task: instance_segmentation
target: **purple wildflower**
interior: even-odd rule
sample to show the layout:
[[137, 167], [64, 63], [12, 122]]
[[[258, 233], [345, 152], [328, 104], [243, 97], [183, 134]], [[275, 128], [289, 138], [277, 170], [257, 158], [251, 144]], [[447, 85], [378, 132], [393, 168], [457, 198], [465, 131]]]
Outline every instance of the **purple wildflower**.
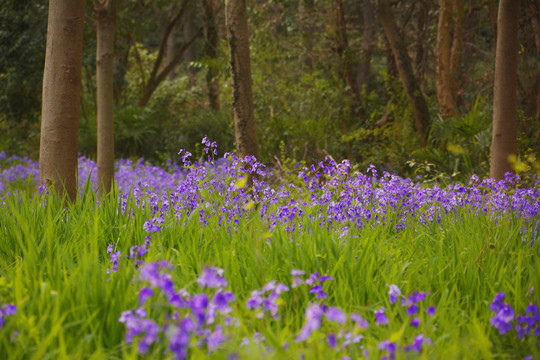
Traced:
[[401, 295], [401, 291], [398, 286], [394, 284], [390, 285], [386, 284], [389, 288], [388, 295], [389, 293], [389, 300], [390, 304], [394, 304], [397, 300], [397, 298]]
[[337, 307], [332, 307], [327, 310], [326, 315], [326, 320], [336, 322], [340, 324], [344, 324], [347, 320], [347, 315]]
[[384, 325], [388, 325], [389, 322], [387, 317], [385, 313], [385, 308], [381, 308], [375, 311], [376, 325], [379, 326]]
[[211, 288], [216, 288], [223, 287], [227, 286], [227, 280], [222, 276], [225, 271], [216, 267], [204, 267], [201, 276], [197, 280], [197, 282], [202, 289], [206, 287]]

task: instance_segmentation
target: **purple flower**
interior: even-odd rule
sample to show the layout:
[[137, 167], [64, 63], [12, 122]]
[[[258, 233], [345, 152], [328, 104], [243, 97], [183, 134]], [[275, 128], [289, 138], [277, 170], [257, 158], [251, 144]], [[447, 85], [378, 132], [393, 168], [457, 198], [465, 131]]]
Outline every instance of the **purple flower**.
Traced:
[[325, 293], [323, 290], [322, 285], [316, 285], [308, 292], [311, 294], [315, 294], [318, 296], [315, 298], [320, 299], [326, 299], [327, 297], [326, 291]]
[[380, 359], [394, 359], [396, 353], [397, 347], [396, 343], [390, 342], [389, 340], [385, 340], [381, 342], [378, 345], [379, 350], [384, 350], [388, 352], [389, 356], [390, 357], [384, 356]]
[[3, 306], [2, 312], [4, 316], [11, 316], [15, 314], [16, 314], [17, 310], [16, 306], [12, 304], [8, 304]]
[[332, 349], [336, 346], [337, 342], [337, 340], [335, 334], [329, 334], [327, 337], [327, 342]]
[[424, 300], [426, 296], [426, 294], [422, 292], [413, 292], [409, 297], [409, 301], [413, 302], [411, 303], [416, 303], [420, 302]]
[[247, 308], [250, 309], [254, 309], [259, 308], [262, 304], [263, 300], [262, 296], [262, 292], [257, 290], [253, 290], [250, 297], [247, 301]]
[[433, 316], [435, 313], [435, 308], [434, 306], [430, 306], [429, 308], [428, 306], [427, 313], [428, 315]]
[[319, 278], [319, 280], [322, 284], [325, 281], [333, 281], [334, 279], [334, 278], [330, 276], [324, 275]]
[[290, 271], [290, 274], [293, 276], [301, 276], [305, 274], [305, 272], [301, 270], [294, 269]]
[[366, 329], [369, 327], [369, 322], [365, 319], [359, 314], [355, 313], [351, 313], [350, 316], [351, 320], [355, 322], [358, 327]]
[[303, 326], [296, 338], [296, 343], [307, 340], [311, 336], [312, 332], [320, 328], [321, 324], [321, 320], [324, 313], [322, 307], [317, 304], [310, 304], [307, 308], [305, 314], [305, 321]]
[[501, 335], [511, 330], [513, 326], [512, 322], [514, 318], [514, 312], [511, 306], [507, 304], [502, 304], [504, 305], [499, 306], [496, 315], [492, 318], [491, 318], [490, 322], [493, 326], [499, 330], [499, 334]]
[[389, 288], [388, 295], [389, 293], [389, 300], [390, 304], [394, 304], [397, 300], [397, 298], [401, 295], [401, 291], [398, 286], [393, 284], [392, 285], [388, 285], [387, 283], [387, 285]]
[[142, 306], [145, 303], [148, 298], [154, 295], [154, 291], [150, 288], [144, 288], [140, 290], [139, 295], [139, 302]]
[[347, 315], [337, 307], [332, 307], [327, 310], [326, 315], [326, 319], [329, 321], [338, 322], [336, 323], [342, 324], [346, 322], [347, 320]]
[[376, 324], [377, 326], [384, 325], [388, 325], [389, 322], [387, 317], [385, 313], [385, 309], [383, 308], [380, 309], [375, 311]]
[[538, 313], [538, 306], [534, 304], [529, 304], [526, 309], [526, 312], [524, 313], [528, 314], [537, 315]]
[[414, 303], [407, 308], [407, 314], [410, 316], [412, 316], [418, 313], [419, 307]]
[[490, 310], [495, 312], [498, 311], [499, 307], [501, 307], [504, 303], [505, 293], [503, 292], [499, 292], [495, 297], [495, 298], [490, 307]]
[[216, 288], [223, 287], [227, 286], [227, 280], [222, 276], [225, 271], [216, 267], [204, 267], [201, 276], [197, 280], [197, 282], [202, 289], [206, 287], [211, 288]]
[[415, 329], [416, 327], [417, 329], [420, 324], [420, 319], [418, 317], [411, 319], [411, 326], [415, 327]]
[[210, 353], [214, 351], [217, 347], [226, 340], [226, 338], [223, 333], [221, 325], [217, 324], [215, 328], [214, 332], [212, 332], [210, 336], [206, 340]]
[[431, 340], [429, 338], [425, 338], [423, 334], [418, 334], [414, 339], [412, 343], [404, 348], [405, 352], [409, 352], [414, 351], [421, 353], [423, 346], [423, 344], [429, 345], [431, 344]]

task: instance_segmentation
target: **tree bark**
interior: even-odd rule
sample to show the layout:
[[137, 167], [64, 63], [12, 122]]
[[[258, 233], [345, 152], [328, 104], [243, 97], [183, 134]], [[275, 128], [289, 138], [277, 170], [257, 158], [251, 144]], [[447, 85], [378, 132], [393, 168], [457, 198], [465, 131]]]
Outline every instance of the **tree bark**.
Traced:
[[437, 50], [436, 81], [436, 87], [438, 100], [441, 107], [441, 114], [443, 118], [451, 117], [454, 113], [457, 103], [459, 87], [460, 87], [460, 63], [463, 43], [464, 13], [464, 5], [463, 0], [441, 0], [440, 5], [436, 46]]
[[498, 180], [504, 179], [505, 173], [514, 171], [509, 158], [517, 153], [517, 76], [518, 40], [519, 0], [501, 0], [499, 4], [497, 23], [497, 42], [496, 47], [495, 70], [493, 114], [493, 131], [491, 153], [490, 176]]
[[[216, 21], [217, 5], [214, 0], [203, 0], [202, 3], [204, 10], [204, 14], [206, 30], [206, 43], [205, 50], [207, 55], [210, 59], [214, 60], [218, 57], [219, 37]], [[220, 89], [218, 77], [218, 70], [212, 61], [208, 69], [206, 80], [208, 92], [208, 97], [210, 105], [210, 109], [217, 111], [221, 109], [220, 102]]]
[[236, 149], [239, 157], [244, 157], [248, 155], [252, 155], [259, 158], [259, 147], [257, 137], [253, 103], [248, 26], [247, 19], [246, 0], [226, 0], [226, 25], [228, 42], [229, 44], [233, 99], [234, 129], [235, 129]]
[[430, 123], [428, 106], [423, 94], [420, 89], [418, 82], [415, 76], [411, 65], [411, 61], [406, 48], [404, 41], [397, 28], [388, 0], [380, 0], [378, 8], [379, 12], [379, 19], [384, 29], [385, 35], [389, 42], [395, 59], [399, 75], [404, 87], [409, 102], [413, 108], [415, 119], [415, 127], [420, 139], [420, 143], [425, 147]]
[[95, 9], [97, 21], [97, 54], [96, 58], [97, 88], [97, 164], [98, 168], [97, 175], [98, 183], [97, 194], [100, 201], [105, 196], [111, 192], [111, 188], [114, 181], [114, 98], [113, 90], [114, 66], [114, 37], [116, 17], [116, 0], [95, 0]]
[[361, 51], [357, 71], [356, 84], [361, 94], [365, 85], [367, 87], [369, 78], [370, 66], [375, 40], [375, 8], [372, 0], [364, 0], [363, 18], [364, 20], [363, 33], [361, 45]]
[[78, 132], [79, 125], [83, 36], [84, 12], [85, 0], [50, 0], [48, 20], [46, 52], [43, 83], [42, 102], [42, 117], [40, 143], [40, 181], [48, 186], [54, 186], [57, 193], [61, 196], [67, 195], [72, 202], [76, 202], [77, 190]]

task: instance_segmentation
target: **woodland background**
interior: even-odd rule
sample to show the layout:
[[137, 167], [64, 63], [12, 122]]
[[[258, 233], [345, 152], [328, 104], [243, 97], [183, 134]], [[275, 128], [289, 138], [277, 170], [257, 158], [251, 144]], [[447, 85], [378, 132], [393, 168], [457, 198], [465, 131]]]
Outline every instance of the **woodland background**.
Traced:
[[[498, 0], [419, 1], [399, 0], [390, 2], [392, 14], [405, 46], [421, 92], [427, 101], [429, 125], [425, 143], [415, 127], [414, 113], [401, 82], [391, 48], [382, 27], [376, 1], [338, 0], [247, 0], [255, 115], [262, 163], [278, 168], [285, 168], [303, 160], [309, 163], [329, 155], [338, 160], [347, 158], [364, 169], [371, 165], [406, 176], [421, 175], [430, 180], [445, 174], [459, 180], [475, 174], [486, 177], [489, 173]], [[140, 158], [159, 164], [178, 157], [178, 150], [185, 147], [199, 157], [203, 154], [201, 140], [206, 135], [217, 142], [221, 152], [234, 150], [229, 57], [225, 29], [224, 1], [123, 0], [118, 2], [115, 36], [114, 76], [114, 149], [116, 158]], [[41, 96], [46, 41], [48, 0], [0, 0], [0, 145], [0, 149], [37, 159], [39, 155]], [[522, 0], [520, 6], [518, 72], [518, 157], [513, 160], [519, 173], [537, 173], [540, 154], [540, 6], [535, 0]], [[79, 153], [96, 158], [96, 36], [94, 2], [86, 3], [79, 145]], [[446, 81], [447, 95], [440, 91], [440, 81]], [[442, 23], [441, 11], [448, 11], [447, 23]], [[449, 70], [443, 74], [439, 69], [446, 60]], [[173, 71], [164, 72], [171, 61]]]

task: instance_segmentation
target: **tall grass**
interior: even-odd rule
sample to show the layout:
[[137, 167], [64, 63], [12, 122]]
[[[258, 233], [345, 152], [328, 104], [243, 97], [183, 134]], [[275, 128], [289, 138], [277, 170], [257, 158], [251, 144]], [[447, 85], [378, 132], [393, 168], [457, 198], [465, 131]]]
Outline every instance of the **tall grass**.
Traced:
[[[390, 309], [387, 284], [397, 284], [405, 294], [420, 290], [429, 293], [428, 302], [436, 306], [436, 317], [421, 316], [424, 333], [434, 342], [416, 357], [434, 359], [499, 359], [522, 358], [531, 354], [540, 356], [537, 339], [530, 337], [521, 340], [510, 334], [500, 335], [490, 324], [491, 312], [488, 308], [496, 293], [504, 291], [510, 304], [521, 313], [530, 302], [540, 303], [540, 260], [537, 247], [523, 241], [522, 218], [509, 216], [478, 216], [463, 208], [441, 217], [440, 223], [418, 224], [411, 217], [403, 230], [396, 231], [391, 214], [382, 225], [372, 221], [362, 228], [351, 227], [344, 237], [341, 229], [329, 229], [305, 215], [300, 219], [304, 231], [289, 233], [281, 223], [271, 230], [255, 211], [248, 211], [234, 229], [219, 225], [218, 216], [211, 216], [204, 227], [198, 220], [201, 205], [190, 213], [166, 212], [161, 232], [151, 233], [151, 245], [143, 261], [168, 260], [174, 267], [172, 274], [175, 283], [192, 293], [199, 291], [196, 280], [204, 266], [216, 266], [223, 269], [230, 288], [236, 296], [234, 312], [240, 323], [228, 345], [210, 355], [203, 349], [192, 349], [190, 355], [194, 359], [212, 358], [225, 359], [230, 352], [236, 352], [242, 358], [289, 358], [326, 359], [341, 358], [342, 354], [330, 349], [318, 334], [306, 342], [295, 343], [294, 338], [303, 324], [305, 307], [315, 299], [306, 288], [297, 288], [284, 295], [280, 310], [280, 320], [257, 319], [244, 305], [251, 292], [273, 279], [291, 286], [290, 270], [296, 269], [330, 275], [335, 279], [324, 286], [329, 297], [324, 302], [350, 312], [359, 312], [372, 321], [373, 311], [382, 306]], [[125, 256], [133, 245], [141, 245], [148, 234], [143, 229], [144, 221], [152, 216], [151, 210], [129, 196], [125, 212], [117, 201], [105, 201], [98, 205], [94, 194], [88, 186], [77, 203], [64, 207], [61, 200], [52, 195], [37, 195], [26, 192], [5, 196], [0, 216], [0, 303], [15, 303], [18, 309], [17, 314], [7, 319], [0, 333], [0, 359], [138, 359], [136, 347], [124, 342], [125, 326], [117, 320], [123, 311], [137, 307], [139, 288], [135, 259], [120, 257], [118, 271], [108, 274], [111, 267], [107, 246], [112, 243]], [[377, 343], [401, 332], [410, 337], [414, 329], [401, 325], [409, 321], [402, 309], [388, 312], [390, 323], [388, 327], [371, 325], [364, 333], [363, 346], [378, 356]], [[236, 345], [244, 336], [251, 336], [258, 330], [276, 350], [268, 352], [254, 344], [240, 348]], [[164, 354], [165, 344], [155, 344], [146, 358], [171, 358], [171, 353]], [[163, 312], [164, 303], [157, 302], [150, 307], [153, 314]], [[349, 354], [354, 358], [361, 358], [362, 352], [359, 348]], [[290, 342], [287, 352], [281, 349], [284, 342]], [[398, 354], [398, 358], [410, 358], [412, 354]]]

